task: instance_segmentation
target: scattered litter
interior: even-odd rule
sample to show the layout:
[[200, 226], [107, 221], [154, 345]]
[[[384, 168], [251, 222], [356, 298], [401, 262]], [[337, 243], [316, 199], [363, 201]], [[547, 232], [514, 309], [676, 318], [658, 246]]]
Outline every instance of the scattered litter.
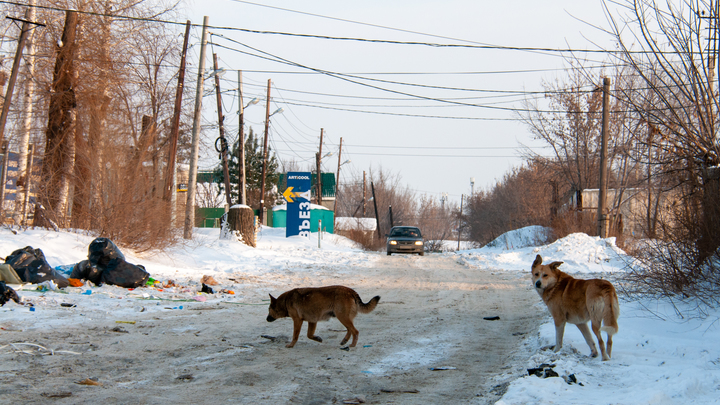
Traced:
[[30, 307], [29, 310], [30, 312], [34, 312], [36, 311], [35, 307]]
[[203, 275], [201, 279], [201, 283], [214, 286], [219, 284], [212, 276], [204, 275]]
[[236, 293], [232, 290], [223, 289], [219, 291], [221, 292], [220, 293], [228, 294], [233, 295]]
[[448, 366], [443, 366], [439, 367], [433, 367], [429, 368], [429, 370], [436, 371], [452, 370], [456, 370], [457, 369], [456, 367]]
[[495, 321], [493, 320], [498, 320], [501, 318], [498, 316], [490, 316], [486, 317], [483, 317], [484, 320]]
[[349, 399], [343, 400], [343, 404], [359, 404], [367, 402], [365, 396], [357, 396], [357, 397]]
[[81, 385], [98, 386], [100, 386], [104, 385], [96, 380], [98, 379], [87, 378], [83, 380], [75, 383]]
[[117, 320], [116, 323], [134, 324], [137, 322], [135, 321], [129, 321]]
[[52, 280], [47, 280], [38, 284], [38, 285], [37, 289], [41, 291], [55, 291], [58, 289], [58, 285]]
[[212, 288], [203, 283], [202, 286], [201, 292], [210, 294], [214, 294], [214, 292]]
[[196, 296], [192, 298], [196, 301], [202, 302], [205, 302], [207, 298], [204, 296]]
[[121, 333], [129, 333], [128, 331], [123, 328], [119, 326], [117, 326], [113, 328], [112, 327], [111, 331]]
[[68, 279], [70, 287], [81, 287], [85, 284], [84, 283], [81, 279], [74, 278], [70, 278]]
[[382, 388], [384, 389], [379, 390], [384, 393], [418, 393], [420, 392], [416, 389], [407, 389], [409, 390], [401, 389], [388, 389]]
[[584, 384], [580, 382], [578, 382], [576, 376], [573, 374], [571, 374], [567, 376], [563, 376], [563, 378], [566, 382], [566, 383], [570, 385], [573, 384], [577, 384], [581, 386], [584, 386]]
[[[81, 353], [71, 351], [61, 350], [56, 350], [48, 349], [40, 345], [32, 343], [17, 342], [15, 343], [11, 343], [0, 347], [0, 351], [8, 347], [12, 347], [15, 353], [31, 354], [52, 355], [64, 353], [65, 354], [71, 354], [80, 355]], [[17, 346], [28, 346], [36, 348], [37, 352], [26, 350], [21, 349]]]
[[176, 376], [176, 380], [185, 381], [190, 381], [194, 380], [194, 376], [191, 374], [184, 374], [177, 377]]
[[363, 348], [367, 348], [372, 347], [372, 345], [364, 345]]
[[49, 393], [45, 392], [47, 393], [41, 393], [41, 396], [48, 398], [66, 398], [72, 396], [72, 392], [63, 392]]
[[84, 295], [91, 295], [92, 293], [92, 291], [88, 289], [88, 290], [85, 291], [81, 294]]
[[261, 337], [269, 340], [274, 341], [278, 338], [277, 337], [268, 335], [261, 335]]
[[70, 308], [75, 307], [78, 305], [71, 303], [60, 303], [61, 307], [65, 307]]
[[349, 346], [345, 346], [347, 347], [342, 347], [341, 350], [348, 351], [349, 351]]

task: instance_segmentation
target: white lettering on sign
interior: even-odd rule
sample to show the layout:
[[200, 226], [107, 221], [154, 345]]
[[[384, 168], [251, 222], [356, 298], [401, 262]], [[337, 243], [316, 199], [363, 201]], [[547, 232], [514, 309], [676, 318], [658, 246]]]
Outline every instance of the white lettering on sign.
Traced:
[[310, 177], [305, 175], [306, 176], [299, 176], [293, 175], [295, 176], [288, 176], [288, 179], [291, 180], [310, 180]]
[[308, 231], [301, 231], [300, 230], [299, 235], [304, 237], [308, 237], [310, 236], [310, 232]]
[[300, 211], [299, 214], [299, 218], [305, 218], [309, 219], [310, 217], [310, 211]]
[[299, 209], [302, 210], [308, 210], [310, 207], [310, 203], [308, 202], [301, 202], [299, 205]]
[[300, 230], [305, 229], [310, 229], [310, 221], [308, 220], [303, 220], [300, 225], [299, 228]]

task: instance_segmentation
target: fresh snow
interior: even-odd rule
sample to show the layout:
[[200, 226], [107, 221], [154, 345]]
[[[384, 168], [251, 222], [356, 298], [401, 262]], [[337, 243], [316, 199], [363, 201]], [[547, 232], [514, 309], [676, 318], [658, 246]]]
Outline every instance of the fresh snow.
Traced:
[[[720, 311], [711, 311], [705, 319], [682, 319], [671, 303], [621, 295], [619, 333], [614, 337], [613, 358], [606, 362], [588, 356], [589, 350], [578, 330], [572, 324], [566, 327], [563, 350], [559, 353], [540, 349], [554, 343], [554, 326], [548, 313], [538, 333], [527, 337], [519, 350], [527, 355], [526, 369], [550, 363], [560, 378], [522, 377], [510, 383], [497, 404], [705, 404], [720, 404], [720, 334], [718, 318]], [[364, 252], [350, 240], [335, 235], [314, 233], [310, 238], [297, 237], [285, 238], [285, 229], [262, 227], [257, 248], [250, 248], [236, 241], [218, 240], [219, 229], [199, 228], [194, 230], [194, 237], [162, 252], [137, 253], [122, 248], [128, 262], [144, 265], [154, 279], [164, 281], [172, 280], [180, 286], [157, 291], [150, 289], [129, 290], [114, 286], [68, 288], [62, 293], [36, 291], [34, 285], [14, 286], [22, 297], [33, 301], [35, 310], [11, 302], [0, 308], [0, 326], [12, 327], [13, 322], [31, 316], [35, 318], [38, 325], [60, 325], [62, 320], [45, 315], [44, 306], [57, 306], [62, 302], [83, 300], [116, 316], [130, 316], [141, 306], [150, 311], [161, 311], [163, 307], [147, 304], [154, 298], [163, 298], [179, 309], [185, 300], [218, 300], [243, 302], [248, 297], [273, 292], [272, 281], [288, 271], [288, 264], [307, 277], [326, 271], [348, 272], [355, 268], [370, 268], [381, 256]], [[482, 248], [443, 253], [478, 271], [500, 271], [527, 272], [528, 289], [530, 265], [538, 253], [546, 261], [562, 261], [561, 270], [580, 278], [602, 277], [614, 281], [624, 270], [628, 259], [612, 238], [603, 239], [576, 233], [546, 245], [531, 246], [541, 228], [529, 227], [506, 234], [495, 243]], [[14, 250], [29, 246], [41, 249], [50, 265], [68, 274], [74, 264], [87, 258], [87, 248], [94, 237], [84, 233], [58, 232], [35, 229], [15, 233], [3, 228], [0, 232], [0, 254], [7, 256]], [[234, 294], [223, 292], [210, 296], [198, 293], [201, 276], [212, 276], [221, 282], [216, 291], [231, 287], [222, 285], [222, 281], [233, 277]], [[406, 349], [439, 359], [443, 357], [442, 348], [428, 341]], [[578, 383], [565, 382], [572, 374]], [[545, 308], [538, 296], [536, 305]], [[674, 302], [683, 311], [683, 302]]]

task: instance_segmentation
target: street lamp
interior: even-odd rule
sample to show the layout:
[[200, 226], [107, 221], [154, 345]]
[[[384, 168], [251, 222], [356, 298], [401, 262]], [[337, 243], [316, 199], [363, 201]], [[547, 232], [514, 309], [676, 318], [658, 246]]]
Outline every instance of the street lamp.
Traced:
[[[259, 214], [260, 218], [263, 218], [264, 203], [265, 193], [265, 181], [267, 166], [267, 154], [268, 142], [269, 120], [273, 115], [283, 112], [283, 108], [279, 108], [271, 114], [269, 114], [269, 96], [268, 101], [266, 112], [265, 129], [264, 137], [263, 156], [263, 161], [261, 177], [261, 185], [260, 190], [261, 192], [259, 210]], [[269, 85], [268, 87], [268, 95], [269, 93]]]
[[246, 178], [245, 155], [244, 122], [244, 109], [259, 102], [257, 97], [253, 98], [250, 102], [243, 106], [242, 99], [242, 94], [240, 91], [240, 107], [238, 112], [239, 118], [239, 128], [238, 143], [239, 141], [238, 155], [239, 171], [238, 176], [239, 182], [240, 204], [246, 205]]

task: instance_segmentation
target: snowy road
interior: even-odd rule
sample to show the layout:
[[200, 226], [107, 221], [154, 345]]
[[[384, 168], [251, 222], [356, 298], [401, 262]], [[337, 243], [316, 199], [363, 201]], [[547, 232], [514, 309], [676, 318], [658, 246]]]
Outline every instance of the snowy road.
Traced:
[[[59, 404], [84, 403], [277, 403], [328, 404], [359, 398], [370, 403], [494, 403], [502, 392], [503, 383], [524, 374], [523, 359], [515, 355], [524, 335], [535, 333], [544, 315], [537, 307], [538, 297], [528, 286], [527, 273], [485, 271], [464, 267], [448, 256], [385, 256], [375, 253], [366, 253], [374, 266], [357, 268], [303, 270], [290, 267], [266, 281], [258, 278], [237, 287], [244, 294], [242, 302], [218, 299], [199, 302], [145, 301], [126, 297], [111, 305], [84, 305], [82, 297], [60, 296], [59, 300], [77, 298], [75, 308], [43, 306], [42, 311], [56, 311], [54, 323], [34, 324], [31, 317], [15, 322], [2, 333], [1, 345], [16, 342], [32, 343], [57, 351], [57, 355], [29, 355], [5, 352], [0, 370], [0, 394], [7, 403], [52, 402]], [[343, 284], [356, 289], [365, 301], [376, 295], [383, 296], [375, 312], [355, 318], [361, 336], [357, 347], [344, 352], [338, 344], [345, 332], [335, 318], [319, 324], [317, 334], [325, 339], [321, 344], [305, 338], [306, 324], [295, 349], [284, 348], [293, 328], [289, 319], [267, 324], [267, 291], [278, 294], [292, 287]], [[85, 378], [96, 379], [102, 386], [76, 384]], [[490, 321], [482, 317], [500, 316], [500, 320]], [[123, 314], [121, 320], [111, 309]], [[24, 294], [32, 302], [33, 293]], [[240, 280], [240, 274], [227, 276]]]

